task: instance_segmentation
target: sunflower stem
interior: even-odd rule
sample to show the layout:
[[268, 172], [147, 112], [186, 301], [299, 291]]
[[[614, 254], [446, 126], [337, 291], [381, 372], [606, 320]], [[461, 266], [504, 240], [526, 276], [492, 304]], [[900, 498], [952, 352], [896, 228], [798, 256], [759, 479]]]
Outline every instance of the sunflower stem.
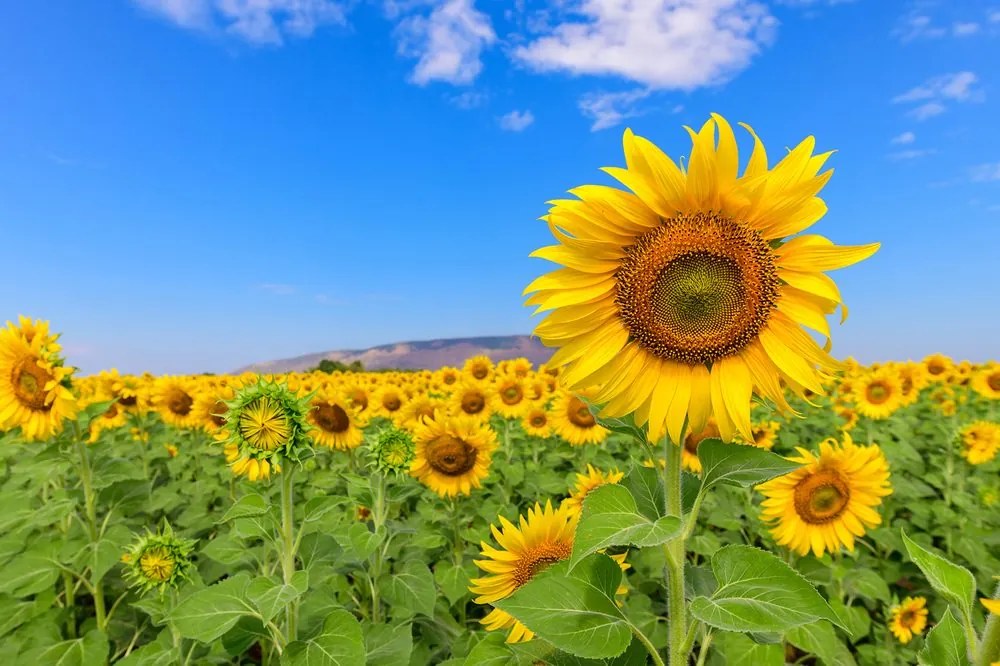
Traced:
[[[296, 544], [294, 533], [294, 488], [292, 484], [292, 478], [295, 467], [289, 463], [282, 471], [281, 498], [282, 522], [281, 526], [282, 536], [282, 548], [281, 559], [284, 585], [292, 585], [292, 579], [295, 572]], [[297, 633], [298, 605], [297, 601], [293, 601], [286, 605], [286, 643], [296, 640]]]
[[[977, 660], [974, 663], [978, 666], [989, 666], [993, 663], [1000, 660], [1000, 615], [990, 613], [987, 618], [986, 624], [978, 650]], [[998, 584], [994, 594], [994, 599], [1000, 599], [1000, 584]]]
[[631, 626], [634, 635], [644, 646], [646, 648], [652, 659], [654, 666], [665, 666], [665, 664], [657, 649], [646, 635], [635, 626]]
[[[689, 657], [684, 648], [687, 632], [684, 590], [685, 535], [683, 532], [666, 544], [667, 567], [668, 644], [669, 666], [686, 666]], [[668, 434], [663, 437], [665, 465], [664, 470], [665, 514], [683, 517], [681, 485], [681, 447], [673, 444]]]
[[[100, 537], [96, 515], [96, 504], [94, 491], [92, 483], [92, 472], [89, 459], [87, 444], [83, 441], [78, 424], [74, 422], [73, 426], [75, 443], [80, 460], [80, 475], [84, 493], [84, 502], [85, 514], [92, 548], [96, 548]], [[99, 580], [95, 580], [91, 583], [97, 626], [102, 632], [106, 627], [107, 622], [103, 586]]]
[[[375, 472], [372, 476], [371, 486], [374, 504], [372, 513], [373, 525], [377, 535], [386, 521], [385, 494], [386, 490], [385, 477], [381, 472]], [[381, 602], [378, 583], [381, 572], [383, 558], [377, 550], [370, 558], [371, 575], [369, 577], [369, 584], [371, 595], [372, 610], [371, 614], [372, 622], [377, 623], [381, 622]]]

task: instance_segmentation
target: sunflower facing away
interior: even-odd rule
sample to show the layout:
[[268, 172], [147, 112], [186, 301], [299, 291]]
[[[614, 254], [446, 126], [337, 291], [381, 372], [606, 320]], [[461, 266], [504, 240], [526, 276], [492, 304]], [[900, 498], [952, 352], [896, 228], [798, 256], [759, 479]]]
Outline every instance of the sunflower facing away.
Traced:
[[[554, 509], [549, 501], [543, 509], [538, 503], [521, 516], [517, 526], [500, 516], [501, 530], [491, 524], [491, 531], [500, 549], [481, 542], [481, 559], [474, 563], [488, 575], [471, 580], [470, 591], [477, 595], [474, 603], [487, 604], [508, 597], [549, 565], [569, 558], [572, 552], [575, 531], [580, 513], [574, 513], [564, 506]], [[506, 643], [516, 643], [530, 640], [535, 634], [505, 611], [495, 608], [480, 621], [489, 631], [510, 629]], [[629, 569], [624, 553], [613, 557], [624, 570]], [[624, 585], [617, 592], [625, 592]]]
[[576, 200], [556, 200], [545, 219], [559, 244], [539, 249], [532, 254], [564, 266], [535, 280], [526, 288], [527, 304], [550, 313], [534, 332], [549, 347], [559, 347], [548, 364], [566, 366], [560, 377], [569, 390], [602, 385], [595, 397], [605, 416], [620, 416], [634, 412], [637, 424], [647, 424], [651, 440], [666, 434], [679, 443], [686, 418], [691, 431], [700, 432], [710, 414], [715, 414], [723, 439], [730, 441], [736, 431], [751, 440], [750, 399], [755, 391], [787, 410], [780, 380], [800, 394], [806, 389], [823, 395], [822, 379], [839, 365], [801, 326], [809, 327], [830, 340], [826, 316], [841, 304], [840, 292], [824, 271], [842, 268], [872, 256], [879, 244], [839, 247], [819, 235], [794, 236], [819, 220], [828, 208], [817, 195], [833, 172], [818, 173], [831, 153], [813, 154], [815, 139], [808, 137], [771, 168], [763, 145], [749, 127], [755, 146], [742, 175], [738, 174], [738, 149], [732, 128], [722, 117], [714, 113], [698, 132], [688, 129], [694, 143], [686, 172], [651, 142], [626, 130], [623, 141], [627, 168], [604, 169], [632, 192], [592, 184], [571, 190]]
[[492, 454], [497, 446], [496, 436], [490, 428], [477, 419], [466, 416], [447, 417], [439, 413], [432, 419], [425, 419], [414, 428], [415, 456], [409, 472], [441, 497], [471, 494], [472, 489], [480, 487], [482, 480], [488, 475]]
[[842, 546], [853, 552], [855, 538], [863, 536], [866, 529], [879, 525], [882, 519], [874, 509], [892, 490], [889, 481], [889, 467], [884, 455], [877, 445], [857, 446], [846, 433], [842, 444], [830, 439], [821, 443], [819, 456], [802, 448], [797, 448], [799, 455], [788, 458], [803, 465], [800, 469], [761, 484], [757, 487], [765, 496], [762, 506], [762, 518], [772, 524], [771, 533], [779, 545], [784, 545], [804, 556], [811, 550], [817, 558], [827, 551], [836, 552]]
[[598, 469], [588, 463], [586, 473], [577, 474], [575, 486], [570, 496], [561, 502], [561, 507], [567, 509], [573, 514], [579, 514], [582, 510], [583, 503], [588, 494], [596, 488], [609, 484], [617, 484], [624, 478], [624, 473], [615, 468], [607, 472]]
[[898, 639], [901, 644], [906, 644], [916, 635], [922, 634], [927, 624], [928, 611], [926, 607], [926, 599], [922, 597], [906, 597], [902, 602], [891, 609], [890, 614], [889, 628], [892, 634]]

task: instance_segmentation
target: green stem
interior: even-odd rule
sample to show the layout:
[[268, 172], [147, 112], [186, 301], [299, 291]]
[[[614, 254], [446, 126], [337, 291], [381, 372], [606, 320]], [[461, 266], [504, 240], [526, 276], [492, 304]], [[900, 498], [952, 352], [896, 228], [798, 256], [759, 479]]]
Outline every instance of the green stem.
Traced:
[[[686, 609], [684, 593], [685, 536], [683, 533], [666, 544], [667, 568], [668, 644], [669, 666], [686, 666], [688, 655], [683, 651], [687, 631], [686, 620]], [[663, 440], [665, 461], [664, 476], [666, 515], [683, 517], [681, 486], [681, 448], [670, 441], [669, 435], [665, 435]]]
[[652, 658], [653, 664], [656, 666], [665, 666], [665, 664], [657, 649], [648, 637], [638, 629], [635, 625], [631, 625], [632, 631], [634, 635], [645, 647]]
[[[84, 493], [85, 514], [92, 548], [96, 548], [100, 537], [96, 514], [96, 504], [94, 491], [92, 483], [92, 472], [89, 459], [87, 445], [83, 440], [78, 426], [74, 423], [75, 443], [80, 461], [80, 475]], [[94, 580], [91, 585], [95, 608], [96, 621], [98, 629], [105, 630], [107, 622], [102, 582]]]
[[[369, 559], [370, 575], [368, 576], [372, 607], [371, 618], [373, 623], [381, 623], [381, 602], [378, 581], [381, 573], [383, 558], [379, 548]], [[380, 472], [375, 472], [371, 478], [371, 486], [373, 497], [372, 518], [375, 531], [377, 534], [386, 522], [385, 485], [385, 476]]]
[[[294, 488], [292, 484], [294, 466], [290, 461], [282, 471], [281, 496], [282, 522], [281, 526], [282, 538], [282, 546], [281, 561], [284, 585], [291, 585], [293, 576], [295, 572], [296, 544], [294, 533]], [[286, 637], [287, 643], [296, 640], [297, 635], [298, 601], [292, 601], [286, 607]]]
[[712, 640], [712, 631], [706, 631], [700, 646], [696, 666], [704, 666], [708, 653], [708, 649]]
[[67, 571], [63, 571], [62, 576], [65, 593], [65, 604], [67, 612], [66, 627], [68, 638], [76, 638], [76, 620], [75, 597], [75, 582], [71, 574]]
[[[993, 662], [1000, 661], [1000, 615], [994, 614], [990, 614], [987, 619], [981, 642], [979, 645], [977, 658], [975, 662], [978, 666], [990, 666]], [[1000, 585], [999, 583], [994, 593], [994, 599], [1000, 599]]]

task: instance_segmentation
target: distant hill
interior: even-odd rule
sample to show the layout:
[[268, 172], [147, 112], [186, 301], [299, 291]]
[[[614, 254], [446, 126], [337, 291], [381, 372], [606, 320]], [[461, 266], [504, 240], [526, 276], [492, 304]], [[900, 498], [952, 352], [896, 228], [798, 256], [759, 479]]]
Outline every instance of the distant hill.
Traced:
[[554, 350], [544, 347], [538, 339], [525, 335], [505, 336], [461, 338], [403, 342], [377, 346], [361, 350], [340, 350], [308, 354], [292, 358], [261, 362], [238, 369], [236, 373], [248, 371], [264, 373], [276, 373], [307, 370], [316, 367], [320, 361], [326, 359], [347, 363], [359, 360], [368, 371], [386, 368], [415, 369], [436, 369], [443, 366], [461, 366], [467, 358], [478, 355], [486, 355], [495, 362], [524, 356], [537, 365], [548, 360]]

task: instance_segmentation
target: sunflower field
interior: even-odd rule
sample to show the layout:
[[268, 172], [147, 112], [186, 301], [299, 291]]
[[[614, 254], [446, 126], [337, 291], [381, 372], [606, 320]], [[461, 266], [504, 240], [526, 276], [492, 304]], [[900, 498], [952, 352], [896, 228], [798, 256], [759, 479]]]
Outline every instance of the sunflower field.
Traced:
[[578, 199], [554, 201], [546, 219], [558, 243], [535, 254], [562, 266], [527, 286], [528, 302], [547, 314], [534, 333], [556, 351], [547, 364], [473, 357], [460, 367], [413, 371], [166, 376], [76, 373], [48, 322], [23, 317], [0, 330], [0, 656], [11, 664], [166, 666], [204, 664], [376, 666], [470, 665], [850, 665], [997, 666], [1000, 662], [1000, 364], [955, 361], [943, 355], [867, 366], [830, 357], [827, 316], [843, 303], [826, 272], [861, 261], [879, 246], [837, 247], [821, 236], [797, 235], [826, 212], [817, 194], [829, 177], [810, 137], [771, 167], [759, 138], [741, 175], [729, 123], [715, 115], [693, 137], [685, 170], [646, 140], [625, 132], [626, 168], [606, 169], [629, 190], [589, 185], [571, 191]]

